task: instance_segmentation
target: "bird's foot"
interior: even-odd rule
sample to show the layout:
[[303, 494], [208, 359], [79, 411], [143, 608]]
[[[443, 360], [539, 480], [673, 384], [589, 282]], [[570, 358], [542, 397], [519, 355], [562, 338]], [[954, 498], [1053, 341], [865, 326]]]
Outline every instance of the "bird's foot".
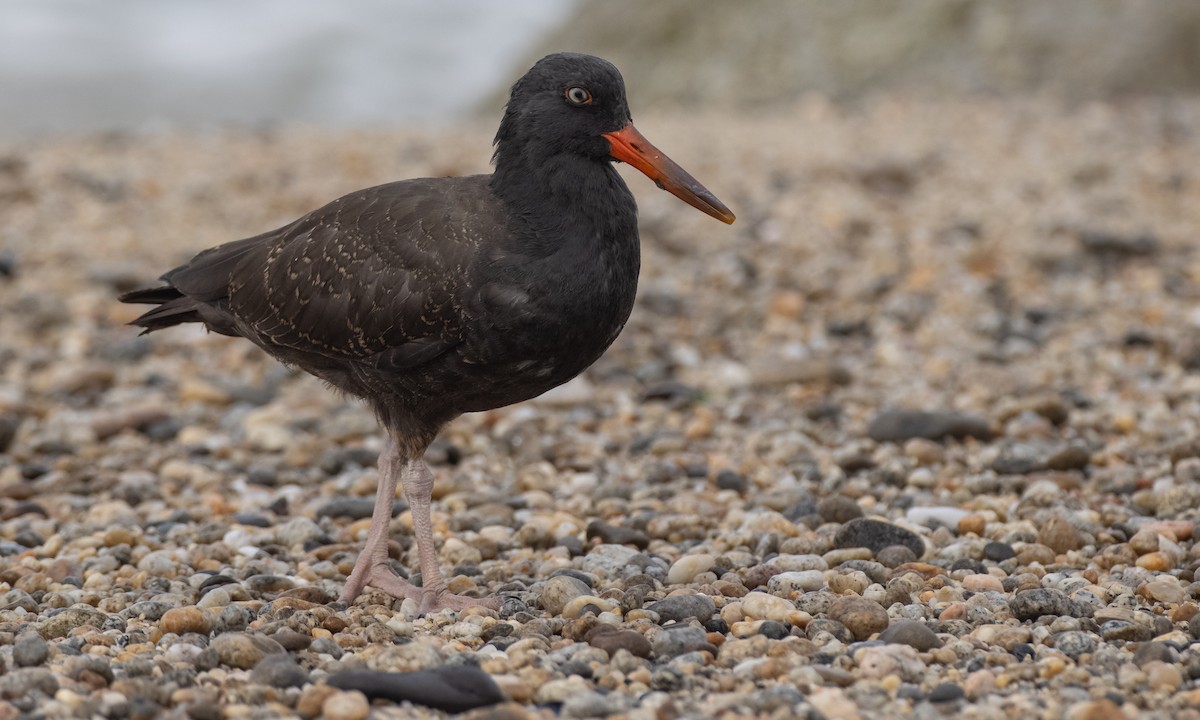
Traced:
[[498, 611], [502, 604], [502, 600], [496, 597], [482, 598], [477, 598], [450, 593], [448, 587], [421, 589], [421, 594], [418, 615], [422, 616], [445, 609], [461, 610], [466, 608], [479, 606]]
[[445, 586], [426, 588], [417, 586], [401, 578], [385, 563], [373, 563], [360, 572], [352, 573], [338, 599], [338, 601], [350, 606], [368, 584], [400, 600], [412, 599], [418, 603], [418, 617], [445, 609], [460, 610], [477, 605], [498, 611], [503, 601], [499, 598], [476, 598], [453, 594]]
[[385, 562], [372, 563], [364, 568], [357, 567], [348, 579], [338, 599], [342, 603], [350, 606], [368, 584], [400, 600], [411, 598], [420, 602], [423, 594], [423, 589], [399, 577]]

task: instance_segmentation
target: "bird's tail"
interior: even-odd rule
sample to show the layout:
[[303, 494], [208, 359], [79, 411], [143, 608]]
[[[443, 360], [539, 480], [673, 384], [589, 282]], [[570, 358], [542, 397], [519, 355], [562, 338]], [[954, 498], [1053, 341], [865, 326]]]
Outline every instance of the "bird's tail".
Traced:
[[119, 296], [120, 302], [136, 304], [152, 304], [157, 305], [128, 324], [143, 328], [142, 334], [189, 322], [201, 322], [196, 301], [184, 295], [171, 285], [132, 291]]

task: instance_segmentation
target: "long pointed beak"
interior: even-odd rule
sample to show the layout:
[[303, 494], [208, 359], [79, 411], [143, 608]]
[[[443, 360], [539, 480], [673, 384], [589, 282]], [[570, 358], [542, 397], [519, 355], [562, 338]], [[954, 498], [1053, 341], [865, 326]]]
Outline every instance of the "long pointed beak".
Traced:
[[654, 146], [630, 123], [620, 130], [603, 134], [611, 145], [610, 155], [615, 159], [626, 162], [646, 175], [660, 187], [701, 211], [728, 224], [732, 224], [736, 217], [724, 204], [688, 173]]

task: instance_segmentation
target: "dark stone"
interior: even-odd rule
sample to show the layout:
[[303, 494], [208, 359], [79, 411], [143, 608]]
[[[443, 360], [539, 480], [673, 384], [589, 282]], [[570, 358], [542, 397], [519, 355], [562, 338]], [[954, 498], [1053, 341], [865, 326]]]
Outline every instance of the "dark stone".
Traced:
[[918, 620], [899, 620], [892, 624], [879, 634], [878, 639], [882, 642], [886, 643], [907, 645], [922, 652], [941, 647], [943, 643], [928, 626]]
[[0, 417], [0, 454], [5, 453], [10, 449], [15, 438], [17, 430], [22, 420], [18, 416], [10, 414], [2, 414]]
[[[363, 519], [371, 517], [374, 506], [374, 499], [370, 498], [347, 497], [334, 499], [320, 506], [315, 513], [317, 518], [325, 517], [336, 518]], [[392, 506], [392, 516], [394, 517], [408, 508], [407, 503], [396, 499]]]
[[1016, 550], [1008, 543], [996, 541], [986, 543], [983, 549], [983, 555], [986, 560], [997, 562], [1001, 562], [1016, 557]]
[[680, 622], [693, 616], [702, 623], [706, 621], [715, 614], [716, 608], [713, 599], [707, 595], [699, 594], [691, 595], [675, 595], [653, 603], [644, 609], [655, 613], [659, 616], [661, 625], [671, 621]]
[[591, 575], [582, 571], [572, 568], [559, 568], [551, 573], [549, 577], [552, 578], [558, 576], [566, 576], [574, 578], [582, 582], [590, 588], [594, 588], [595, 582], [595, 578]]
[[299, 687], [309, 682], [309, 673], [301, 667], [287, 654], [269, 654], [256, 664], [250, 674], [251, 682], [278, 688]]
[[904, 410], [885, 410], [875, 417], [867, 431], [869, 437], [878, 442], [901, 442], [914, 438], [923, 438], [933, 440], [952, 438], [958, 439], [972, 437], [982, 440], [989, 440], [992, 436], [990, 423], [984, 417], [953, 412]]
[[647, 388], [643, 393], [641, 398], [642, 402], [655, 401], [662, 401], [675, 408], [683, 407], [694, 402], [702, 397], [701, 391], [696, 388], [679, 382], [667, 381]]
[[718, 472], [715, 481], [718, 489], [731, 490], [743, 495], [748, 489], [748, 482], [744, 476], [731, 470], [726, 469]]
[[605, 651], [611, 657], [615, 655], [617, 651], [623, 649], [637, 657], [649, 658], [652, 650], [651, 645], [644, 635], [634, 630], [620, 629], [610, 625], [597, 625], [585, 635], [585, 642], [592, 646]]
[[402, 673], [353, 670], [336, 673], [327, 678], [327, 684], [345, 690], [358, 690], [371, 699], [385, 699], [397, 703], [406, 701], [452, 713], [457, 713], [502, 702], [505, 696], [490, 675], [475, 665], [449, 665], [438, 668]]
[[779, 640], [790, 636], [790, 628], [783, 623], [771, 620], [765, 620], [759, 627], [759, 634], [774, 640]]
[[1151, 256], [1158, 252], [1160, 244], [1159, 239], [1153, 235], [1121, 235], [1109, 231], [1085, 230], [1079, 233], [1079, 241], [1082, 248], [1086, 253], [1103, 259], [1114, 260]]
[[883, 521], [866, 518], [856, 518], [846, 523], [839, 529], [834, 538], [835, 547], [840, 548], [866, 547], [877, 553], [888, 546], [899, 545], [907, 547], [918, 558], [925, 554], [925, 545], [923, 539], [915, 533], [904, 528]]
[[1028, 643], [1015, 643], [1011, 650], [1012, 655], [1019, 661], [1022, 661], [1026, 659], [1035, 659], [1036, 655], [1035, 651], [1032, 645]]
[[649, 547], [650, 540], [649, 536], [641, 530], [611, 525], [599, 520], [593, 520], [587, 527], [586, 532], [588, 539], [598, 538], [604, 544], [632, 545], [642, 551]]
[[929, 694], [928, 699], [931, 703], [940, 703], [961, 700], [965, 698], [965, 690], [960, 686], [952, 682], [948, 682], [937, 685]]

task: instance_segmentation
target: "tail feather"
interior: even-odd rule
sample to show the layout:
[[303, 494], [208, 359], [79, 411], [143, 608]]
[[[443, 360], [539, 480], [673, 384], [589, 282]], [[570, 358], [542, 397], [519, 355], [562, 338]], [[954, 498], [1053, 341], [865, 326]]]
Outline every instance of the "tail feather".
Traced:
[[153, 304], [157, 306], [128, 323], [144, 329], [142, 334], [189, 322], [202, 322], [196, 300], [183, 295], [172, 285], [127, 292], [119, 297], [120, 302], [139, 304]]

